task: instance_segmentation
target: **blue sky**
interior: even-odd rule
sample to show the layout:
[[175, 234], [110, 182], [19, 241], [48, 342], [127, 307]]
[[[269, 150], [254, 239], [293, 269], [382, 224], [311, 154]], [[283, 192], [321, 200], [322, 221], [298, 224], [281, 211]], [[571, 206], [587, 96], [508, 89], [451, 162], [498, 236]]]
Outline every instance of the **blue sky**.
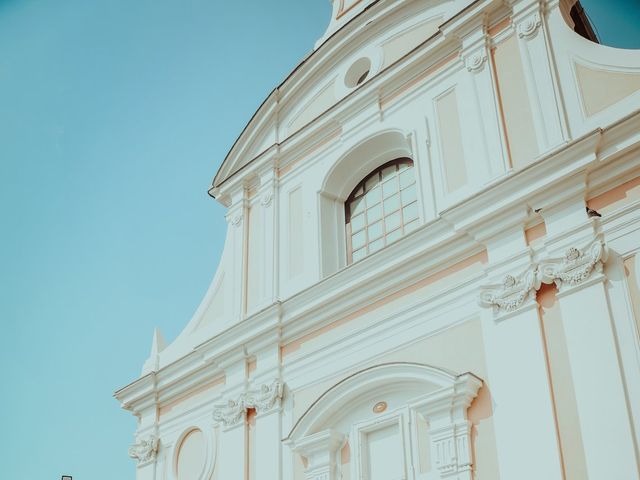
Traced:
[[[113, 391], [136, 378], [148, 351], [154, 326], [159, 326], [168, 340], [174, 339], [195, 310], [215, 270], [224, 237], [223, 209], [205, 193], [224, 155], [260, 103], [311, 48], [328, 23], [330, 8], [328, 0], [235, 1], [197, 0], [0, 0], [0, 218], [0, 319], [4, 334], [0, 336], [0, 356], [4, 395], [0, 396], [0, 446], [3, 476], [18, 480], [57, 479], [66, 472], [78, 480], [134, 479], [134, 462], [126, 457], [136, 422], [112, 397]], [[640, 1], [583, 1], [605, 42], [620, 46], [639, 45]]]

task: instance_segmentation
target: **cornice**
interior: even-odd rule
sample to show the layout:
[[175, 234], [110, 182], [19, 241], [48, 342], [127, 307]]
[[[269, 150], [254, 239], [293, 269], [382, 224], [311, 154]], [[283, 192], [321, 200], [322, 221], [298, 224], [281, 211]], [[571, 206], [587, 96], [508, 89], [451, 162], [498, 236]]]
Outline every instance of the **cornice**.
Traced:
[[510, 225], [524, 224], [527, 217], [520, 209], [528, 204], [532, 210], [557, 202], [566, 196], [565, 181], [579, 173], [586, 173], [589, 167], [596, 165], [598, 161], [596, 154], [598, 146], [602, 138], [602, 131], [598, 129], [542, 157], [527, 167], [499, 178], [488, 186], [455, 205], [443, 211], [441, 216], [457, 229], [476, 236], [490, 236], [495, 228], [494, 222], [497, 218], [503, 229]]
[[[442, 217], [423, 226], [396, 244], [342, 270], [287, 299], [275, 303], [199, 345], [183, 357], [157, 371], [144, 376], [117, 391], [114, 395], [126, 409], [138, 414], [143, 410], [179, 397], [194, 386], [222, 378], [224, 371], [220, 364], [242, 349], [243, 355], [252, 355], [268, 345], [291, 341], [362, 308], [381, 296], [391, 294], [479, 252], [484, 248], [476, 239], [482, 239], [482, 233], [492, 233], [490, 225], [499, 219], [501, 228], [522, 222], [524, 217], [513, 205], [523, 205], [551, 191], [544, 200], [550, 204], [563, 196], [563, 182], [579, 173], [587, 174], [589, 188], [613, 188], [618, 180], [631, 172], [638, 172], [637, 159], [628, 155], [622, 157], [615, 152], [616, 142], [622, 146], [621, 150], [627, 154], [640, 145], [640, 111], [608, 127], [596, 130], [544, 156], [523, 170], [497, 179], [480, 192], [443, 212]], [[603, 231], [630, 229], [628, 217], [637, 209], [637, 201], [618, 215], [614, 214], [599, 221]], [[495, 262], [487, 266], [488, 270], [506, 272], [507, 264], [500, 267]], [[563, 244], [567, 241], [553, 237], [546, 243]], [[592, 181], [589, 174], [597, 171], [597, 179]], [[596, 227], [577, 226], [593, 232]], [[586, 189], [586, 183], [577, 182], [578, 187]], [[568, 232], [568, 237], [577, 238], [573, 232]], [[489, 225], [485, 230], [480, 229], [483, 224]], [[550, 255], [542, 250], [541, 255]]]

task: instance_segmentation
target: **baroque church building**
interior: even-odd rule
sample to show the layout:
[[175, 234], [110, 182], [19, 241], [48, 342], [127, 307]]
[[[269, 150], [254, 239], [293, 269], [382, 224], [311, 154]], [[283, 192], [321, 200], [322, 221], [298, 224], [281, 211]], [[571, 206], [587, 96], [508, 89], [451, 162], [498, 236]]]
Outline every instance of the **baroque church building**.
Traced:
[[129, 455], [136, 460], [136, 480], [639, 480], [640, 398], [640, 52], [600, 46], [577, 0], [333, 0], [332, 20], [313, 50], [261, 105], [224, 160], [208, 193], [227, 208], [227, 234], [220, 264], [205, 298], [180, 335], [168, 345], [156, 331], [151, 352], [138, 379], [116, 392], [116, 399], [139, 420]]

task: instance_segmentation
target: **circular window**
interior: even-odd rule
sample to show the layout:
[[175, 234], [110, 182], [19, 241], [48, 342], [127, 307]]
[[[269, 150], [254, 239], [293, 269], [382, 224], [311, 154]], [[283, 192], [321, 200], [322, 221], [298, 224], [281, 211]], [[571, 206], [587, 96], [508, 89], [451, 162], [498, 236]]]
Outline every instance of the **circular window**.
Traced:
[[346, 74], [344, 79], [346, 87], [350, 88], [354, 88], [360, 85], [365, 82], [368, 77], [372, 66], [371, 61], [368, 57], [364, 57], [359, 59], [351, 65]]
[[198, 480], [203, 472], [206, 461], [206, 452], [205, 439], [202, 431], [198, 429], [194, 429], [185, 436], [180, 445], [177, 458], [176, 472], [178, 480]]

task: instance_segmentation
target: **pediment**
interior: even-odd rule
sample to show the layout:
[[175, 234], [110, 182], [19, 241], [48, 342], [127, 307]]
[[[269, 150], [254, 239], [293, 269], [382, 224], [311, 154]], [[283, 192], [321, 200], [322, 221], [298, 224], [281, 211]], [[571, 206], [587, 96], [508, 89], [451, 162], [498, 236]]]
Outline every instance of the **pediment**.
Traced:
[[303, 60], [284, 81], [269, 96], [258, 109], [232, 147], [214, 179], [212, 193], [228, 179], [251, 163], [265, 157], [267, 152], [302, 132], [335, 106], [343, 102], [362, 85], [372, 79], [421, 44], [438, 33], [438, 26], [446, 19], [452, 2], [436, 1], [427, 3], [416, 0], [396, 0], [365, 2], [370, 8], [354, 10], [357, 14]]

